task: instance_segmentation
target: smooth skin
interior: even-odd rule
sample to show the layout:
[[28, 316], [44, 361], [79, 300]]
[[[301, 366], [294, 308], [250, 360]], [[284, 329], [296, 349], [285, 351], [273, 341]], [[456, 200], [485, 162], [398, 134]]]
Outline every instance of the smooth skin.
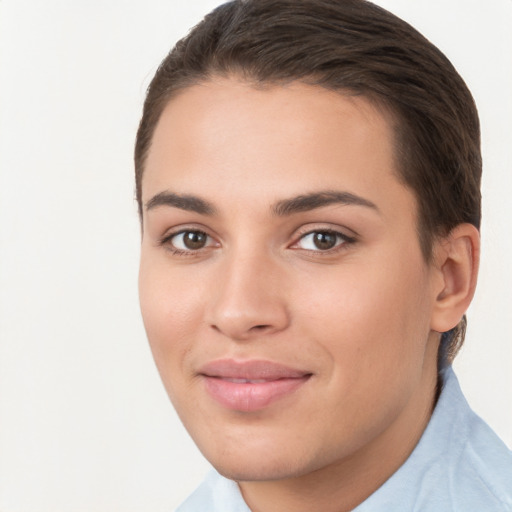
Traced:
[[[475, 288], [478, 260], [479, 234], [473, 226], [461, 224], [446, 237], [435, 242], [432, 262], [424, 261], [417, 234], [417, 203], [414, 195], [397, 177], [391, 116], [360, 96], [352, 97], [301, 83], [256, 88], [233, 77], [219, 78], [187, 88], [168, 103], [154, 134], [142, 183], [144, 208], [140, 279], [140, 302], [147, 334], [163, 383], [187, 430], [207, 459], [224, 475], [238, 481], [246, 503], [255, 512], [347, 511], [359, 504], [395, 472], [413, 450], [429, 420], [435, 399], [439, 334], [455, 326], [469, 305]], [[308, 372], [312, 376], [297, 389], [260, 410], [245, 412], [224, 407], [207, 394], [200, 368], [217, 359], [271, 361]], [[299, 199], [312, 194], [317, 202]]]

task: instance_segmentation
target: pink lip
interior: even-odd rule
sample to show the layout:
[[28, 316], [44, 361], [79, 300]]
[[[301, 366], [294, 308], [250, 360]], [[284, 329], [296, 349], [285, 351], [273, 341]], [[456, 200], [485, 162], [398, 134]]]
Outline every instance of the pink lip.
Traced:
[[219, 403], [225, 407], [236, 411], [251, 412], [265, 408], [278, 399], [295, 391], [300, 387], [311, 377], [311, 373], [287, 367], [273, 362], [261, 360], [255, 360], [238, 362], [230, 359], [212, 361], [200, 369], [199, 373], [203, 376], [207, 392]]

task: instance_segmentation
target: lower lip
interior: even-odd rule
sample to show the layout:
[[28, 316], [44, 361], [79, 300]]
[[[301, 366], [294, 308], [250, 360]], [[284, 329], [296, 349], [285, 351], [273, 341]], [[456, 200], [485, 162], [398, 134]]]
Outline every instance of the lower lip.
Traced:
[[211, 397], [223, 406], [229, 409], [244, 412], [251, 412], [260, 410], [266, 408], [274, 402], [294, 392], [304, 384], [309, 379], [310, 375], [299, 378], [286, 378], [259, 383], [235, 383], [221, 378], [204, 376], [206, 388]]

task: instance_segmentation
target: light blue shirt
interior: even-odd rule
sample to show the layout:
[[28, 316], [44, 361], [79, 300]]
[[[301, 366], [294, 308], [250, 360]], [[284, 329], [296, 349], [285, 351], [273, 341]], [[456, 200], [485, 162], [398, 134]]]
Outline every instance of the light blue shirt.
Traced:
[[[451, 367], [443, 371], [444, 386], [431, 419], [417, 446], [403, 465], [378, 489], [362, 503], [352, 511], [357, 512], [512, 512], [512, 453], [488, 426], [470, 408], [462, 393], [457, 379]], [[224, 478], [212, 470], [196, 491], [178, 508], [176, 512], [251, 512], [245, 503], [236, 482]]]

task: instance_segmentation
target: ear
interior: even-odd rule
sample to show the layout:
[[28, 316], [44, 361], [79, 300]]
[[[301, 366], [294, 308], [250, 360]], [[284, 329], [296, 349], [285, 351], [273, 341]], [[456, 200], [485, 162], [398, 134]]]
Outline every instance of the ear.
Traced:
[[464, 223], [457, 226], [446, 236], [436, 242], [434, 248], [434, 264], [440, 280], [436, 280], [435, 300], [431, 322], [431, 329], [438, 332], [445, 332], [455, 327], [459, 322], [466, 311], [474, 295], [477, 280], [480, 251], [480, 234], [476, 227], [468, 223]]

